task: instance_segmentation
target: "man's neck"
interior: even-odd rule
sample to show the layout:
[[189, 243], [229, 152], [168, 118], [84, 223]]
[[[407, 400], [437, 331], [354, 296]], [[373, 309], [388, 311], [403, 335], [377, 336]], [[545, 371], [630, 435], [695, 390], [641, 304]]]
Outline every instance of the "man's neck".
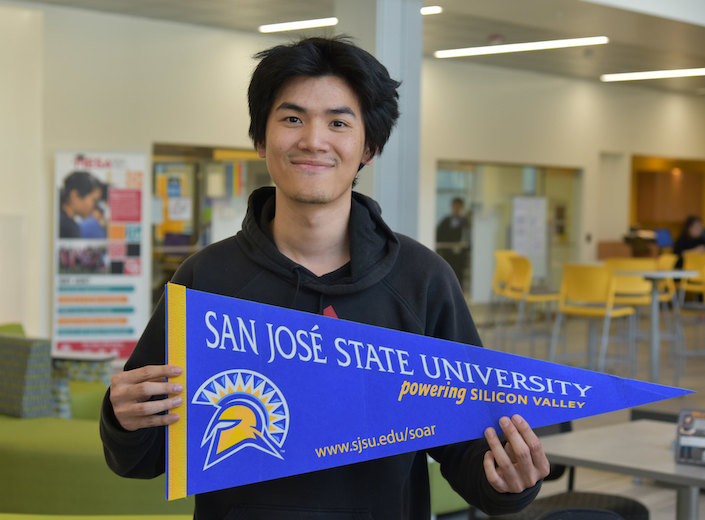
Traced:
[[349, 226], [351, 198], [345, 197], [329, 204], [309, 204], [299, 203], [282, 196], [277, 191], [275, 216], [271, 223], [271, 229], [275, 244], [281, 253], [318, 276], [322, 276], [338, 269], [350, 261], [350, 249]]

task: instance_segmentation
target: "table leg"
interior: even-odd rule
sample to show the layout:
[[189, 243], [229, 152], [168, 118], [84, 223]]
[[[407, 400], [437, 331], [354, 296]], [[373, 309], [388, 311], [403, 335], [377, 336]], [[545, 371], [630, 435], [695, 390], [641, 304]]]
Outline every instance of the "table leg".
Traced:
[[588, 345], [587, 368], [590, 370], [597, 370], [597, 329], [596, 331], [597, 324], [596, 320], [592, 319], [588, 319]]
[[676, 520], [697, 520], [699, 511], [699, 488], [695, 487], [679, 487], [677, 491], [677, 503]]
[[650, 368], [650, 382], [658, 383], [659, 379], [660, 355], [660, 310], [658, 298], [658, 280], [652, 280], [651, 303], [651, 338], [650, 345], [651, 349]]

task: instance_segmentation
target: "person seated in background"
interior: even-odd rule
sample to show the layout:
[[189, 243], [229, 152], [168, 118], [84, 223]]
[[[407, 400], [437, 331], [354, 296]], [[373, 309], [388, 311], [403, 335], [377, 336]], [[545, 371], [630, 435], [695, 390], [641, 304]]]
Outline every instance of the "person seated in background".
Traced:
[[690, 253], [705, 253], [705, 238], [702, 220], [699, 216], [691, 215], [687, 217], [680, 234], [674, 245], [674, 253], [679, 257], [675, 267], [682, 270], [683, 264], [683, 256]]

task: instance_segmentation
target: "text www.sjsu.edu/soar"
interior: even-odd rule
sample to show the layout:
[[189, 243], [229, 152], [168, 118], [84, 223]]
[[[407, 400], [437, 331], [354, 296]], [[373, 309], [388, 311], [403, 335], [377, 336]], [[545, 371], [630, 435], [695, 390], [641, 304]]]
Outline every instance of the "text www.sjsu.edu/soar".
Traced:
[[358, 437], [356, 440], [352, 441], [325, 446], [315, 449], [316, 454], [319, 459], [327, 456], [348, 453], [361, 453], [367, 449], [392, 444], [405, 442], [416, 439], [434, 436], [436, 424], [427, 426], [414, 428], [406, 427], [404, 431], [392, 429], [389, 433], [370, 437]]

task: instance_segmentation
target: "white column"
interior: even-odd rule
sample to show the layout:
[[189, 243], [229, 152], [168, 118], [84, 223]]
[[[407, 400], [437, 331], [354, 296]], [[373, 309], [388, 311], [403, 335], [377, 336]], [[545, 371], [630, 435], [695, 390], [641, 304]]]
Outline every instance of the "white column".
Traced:
[[375, 55], [387, 68], [394, 79], [401, 81], [399, 105], [401, 116], [381, 156], [377, 157], [372, 168], [368, 167], [362, 170], [357, 189], [375, 198], [382, 205], [384, 219], [394, 230], [416, 238], [418, 234], [420, 132], [420, 90], [423, 35], [422, 31], [421, 0], [335, 0], [336, 15], [340, 21], [336, 32], [354, 37], [357, 44]]

